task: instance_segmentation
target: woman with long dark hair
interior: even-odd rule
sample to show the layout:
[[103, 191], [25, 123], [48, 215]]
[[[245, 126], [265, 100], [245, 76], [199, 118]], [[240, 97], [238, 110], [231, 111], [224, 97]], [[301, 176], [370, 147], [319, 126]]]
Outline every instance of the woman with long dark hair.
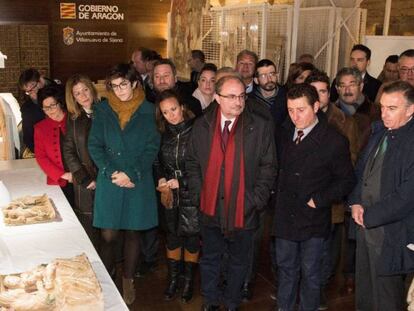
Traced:
[[160, 93], [156, 101], [156, 117], [158, 129], [162, 134], [162, 140], [158, 157], [154, 164], [158, 186], [157, 190], [161, 191], [161, 202], [164, 207], [164, 212], [167, 228], [167, 243], [168, 283], [164, 295], [165, 300], [171, 300], [176, 296], [178, 289], [178, 280], [182, 263], [184, 261], [184, 285], [181, 297], [183, 302], [188, 303], [193, 297], [193, 282], [195, 266], [198, 262], [200, 244], [199, 237], [198, 207], [191, 204], [188, 191], [188, 185], [186, 176], [185, 161], [187, 146], [192, 127], [194, 115], [180, 102], [176, 93], [170, 89]]

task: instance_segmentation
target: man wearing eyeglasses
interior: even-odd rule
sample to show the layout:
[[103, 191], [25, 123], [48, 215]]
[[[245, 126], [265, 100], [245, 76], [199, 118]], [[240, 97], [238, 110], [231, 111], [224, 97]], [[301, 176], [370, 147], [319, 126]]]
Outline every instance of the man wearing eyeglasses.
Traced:
[[256, 68], [253, 91], [249, 94], [249, 98], [255, 100], [259, 104], [266, 106], [270, 111], [274, 119], [275, 125], [279, 125], [287, 118], [286, 97], [286, 89], [278, 83], [278, 73], [275, 65], [270, 59], [262, 59], [257, 63]]
[[398, 68], [400, 79], [400, 80], [405, 81], [409, 83], [413, 86], [414, 86], [414, 49], [410, 49], [405, 51], [399, 56], [398, 64]]
[[[193, 204], [200, 205], [201, 217], [201, 233], [203, 244], [203, 254], [200, 261], [201, 279], [201, 288], [204, 298], [203, 311], [220, 310], [220, 304], [224, 304], [227, 310], [237, 310], [241, 301], [241, 288], [247, 274], [249, 262], [249, 250], [252, 246], [254, 232], [259, 224], [259, 216], [267, 205], [276, 170], [276, 153], [271, 121], [245, 108], [246, 95], [243, 80], [238, 76], [231, 75], [221, 78], [216, 85], [215, 100], [203, 116], [195, 121], [190, 139], [186, 164], [190, 194]], [[220, 284], [223, 263], [223, 256], [228, 253], [224, 278], [227, 284], [223, 290]]]
[[253, 79], [256, 65], [258, 61], [258, 56], [253, 51], [247, 50], [242, 50], [237, 56], [236, 64], [235, 69], [241, 76], [246, 87], [246, 93], [248, 94], [253, 91]]
[[44, 119], [45, 115], [37, 101], [37, 97], [38, 91], [47, 85], [56, 85], [55, 82], [41, 75], [37, 69], [31, 68], [23, 71], [20, 76], [18, 83], [20, 88], [24, 93], [24, 100], [21, 106], [23, 141], [26, 148], [23, 153], [23, 157], [33, 157], [34, 149], [34, 125]]
[[[361, 44], [357, 44], [353, 46], [350, 55], [349, 66], [356, 68], [360, 71], [362, 78], [363, 82], [363, 86], [362, 93], [372, 102], [374, 102], [377, 95], [378, 91], [381, 86], [381, 81], [371, 76], [367, 71], [367, 69], [370, 63], [371, 55], [371, 50], [366, 46]], [[332, 103], [338, 99], [338, 94], [336, 86], [336, 79], [332, 83], [330, 96]]]

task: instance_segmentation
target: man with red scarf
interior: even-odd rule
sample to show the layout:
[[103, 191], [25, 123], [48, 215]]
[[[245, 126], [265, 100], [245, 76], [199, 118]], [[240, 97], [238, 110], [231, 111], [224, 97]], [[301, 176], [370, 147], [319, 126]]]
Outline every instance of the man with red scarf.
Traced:
[[[271, 122], [245, 109], [245, 85], [239, 76], [228, 76], [220, 79], [216, 85], [215, 103], [211, 105], [206, 113], [195, 121], [188, 149], [187, 168], [190, 194], [194, 204], [199, 204], [201, 213], [201, 230], [203, 253], [200, 263], [201, 275], [201, 287], [204, 298], [203, 310], [219, 310], [221, 303], [229, 310], [237, 310], [241, 301], [241, 288], [247, 272], [249, 262], [248, 257], [255, 229], [258, 225], [259, 215], [267, 205], [271, 188], [274, 182], [276, 167], [276, 154]], [[229, 254], [225, 274], [226, 285], [223, 290], [220, 286], [220, 275], [223, 264], [222, 259], [225, 253]]]

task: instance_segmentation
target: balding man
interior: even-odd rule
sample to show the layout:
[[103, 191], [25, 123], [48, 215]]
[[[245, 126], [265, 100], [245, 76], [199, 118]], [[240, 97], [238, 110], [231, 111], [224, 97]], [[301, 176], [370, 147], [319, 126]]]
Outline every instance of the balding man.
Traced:
[[384, 87], [380, 101], [381, 109], [381, 121], [374, 123], [371, 137], [357, 164], [358, 183], [347, 201], [352, 209], [352, 217], [358, 225], [356, 232], [357, 251], [356, 256], [356, 310], [405, 310], [404, 287], [404, 276], [414, 271], [414, 252], [406, 247], [414, 241], [414, 168], [414, 87], [404, 81], [396, 81]]
[[[218, 310], [223, 302], [227, 310], [237, 310], [241, 301], [241, 287], [246, 276], [249, 263], [249, 249], [252, 245], [253, 233], [258, 225], [259, 215], [267, 205], [275, 174], [276, 158], [272, 126], [269, 121], [245, 108], [246, 93], [243, 81], [240, 77], [232, 75], [220, 79], [216, 85], [216, 103], [212, 103], [203, 116], [195, 121], [188, 148], [187, 169], [189, 180], [188, 182], [193, 203], [200, 206], [201, 214], [201, 232], [203, 243], [203, 255], [200, 262], [201, 278], [201, 287], [204, 297], [203, 310]], [[225, 275], [227, 285], [222, 292], [220, 285], [222, 259], [225, 252], [229, 253]]]

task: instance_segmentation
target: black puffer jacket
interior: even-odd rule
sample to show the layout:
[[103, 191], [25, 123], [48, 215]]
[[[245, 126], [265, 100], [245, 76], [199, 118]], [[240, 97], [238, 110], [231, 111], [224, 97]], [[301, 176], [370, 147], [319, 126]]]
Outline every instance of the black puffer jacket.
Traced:
[[165, 133], [162, 135], [160, 151], [154, 165], [157, 183], [160, 178], [165, 178], [166, 180], [175, 179], [179, 180], [179, 188], [173, 190], [173, 194], [174, 200], [172, 209], [165, 209], [165, 214], [168, 231], [173, 234], [180, 235], [191, 235], [198, 234], [199, 230], [199, 217], [198, 206], [191, 205], [188, 189], [188, 181], [185, 172], [185, 160], [187, 149], [187, 145], [193, 124], [193, 120], [187, 120], [175, 125], [167, 124]]

